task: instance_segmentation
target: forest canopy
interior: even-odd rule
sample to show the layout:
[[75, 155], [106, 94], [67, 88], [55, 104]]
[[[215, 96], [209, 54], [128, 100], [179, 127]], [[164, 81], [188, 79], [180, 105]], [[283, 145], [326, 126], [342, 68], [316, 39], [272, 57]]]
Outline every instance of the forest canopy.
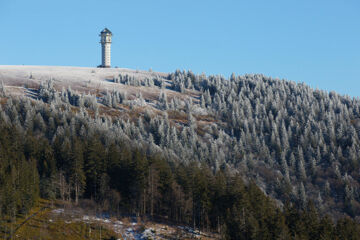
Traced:
[[[128, 96], [126, 92], [108, 91], [94, 95], [78, 92], [70, 88], [59, 90], [52, 80], [42, 83], [36, 91], [36, 98], [10, 96], [1, 83], [1, 107], [0, 112], [1, 130], [0, 169], [1, 213], [8, 221], [14, 214], [28, 211], [38, 198], [59, 199], [76, 203], [82, 199], [92, 199], [106, 211], [162, 217], [203, 229], [221, 232], [230, 239], [272, 239], [276, 236], [297, 236], [301, 239], [317, 239], [322, 234], [358, 234], [358, 226], [353, 219], [360, 214], [359, 171], [359, 121], [360, 105], [358, 100], [336, 94], [312, 89], [306, 85], [272, 79], [261, 75], [231, 76], [229, 80], [219, 76], [196, 75], [191, 72], [177, 71], [165, 79], [159, 78], [142, 80], [135, 77], [123, 76], [114, 79], [114, 84], [120, 84], [161, 89], [157, 100], [151, 100], [139, 93], [135, 96]], [[166, 95], [172, 91], [197, 96], [183, 99]], [[318, 223], [311, 228], [311, 221]]]

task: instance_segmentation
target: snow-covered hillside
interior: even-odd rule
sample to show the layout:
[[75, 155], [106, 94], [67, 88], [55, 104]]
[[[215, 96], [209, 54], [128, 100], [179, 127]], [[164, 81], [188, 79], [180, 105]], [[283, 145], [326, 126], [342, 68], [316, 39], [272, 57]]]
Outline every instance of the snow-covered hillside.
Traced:
[[32, 78], [33, 79], [43, 81], [52, 78], [65, 83], [76, 83], [85, 82], [90, 80], [96, 83], [101, 82], [105, 80], [112, 80], [120, 74], [125, 75], [135, 76], [138, 78], [150, 78], [155, 76], [159, 77], [167, 77], [168, 73], [153, 72], [120, 68], [105, 68], [83, 67], [59, 66], [36, 66], [14, 65], [0, 65], [0, 75], [4, 82], [7, 78], [11, 78], [13, 80], [24, 81]]
[[[45, 132], [50, 141], [62, 135], [95, 135], [100, 137], [105, 145], [114, 142], [129, 142], [132, 146], [144, 149], [150, 154], [159, 154], [167, 160], [186, 164], [194, 162], [208, 164], [215, 173], [221, 169], [241, 174], [244, 178], [254, 180], [261, 189], [269, 195], [283, 202], [290, 199], [303, 207], [310, 198], [318, 207], [336, 217], [345, 213], [351, 216], [358, 216], [360, 212], [360, 175], [358, 170], [360, 159], [360, 101], [346, 96], [313, 89], [305, 85], [283, 80], [274, 79], [258, 74], [239, 76], [232, 75], [229, 79], [219, 76], [196, 75], [190, 71], [176, 71], [172, 73], [162, 73], [124, 69], [111, 69], [67, 67], [13, 66], [0, 66], [0, 96], [3, 107], [2, 118], [8, 122], [15, 122], [19, 129]], [[14, 95], [26, 95], [39, 103], [31, 105], [28, 98], [15, 103], [7, 101], [7, 96]], [[55, 126], [52, 119], [58, 119]], [[27, 124], [34, 121], [40, 124]], [[46, 128], [51, 125], [51, 131]]]
[[133, 77], [141, 81], [147, 79], [162, 79], [165, 81], [168, 74], [164, 73], [144, 71], [119, 68], [102, 68], [80, 67], [52, 66], [18, 66], [0, 65], [0, 79], [11, 93], [17, 94], [26, 93], [26, 88], [34, 88], [38, 87], [40, 83], [50, 79], [54, 80], [55, 87], [60, 91], [62, 87], [66, 88], [70, 87], [74, 90], [85, 93], [99, 91], [113, 90], [126, 91], [130, 95], [134, 95], [140, 92], [145, 96], [149, 97], [154, 94], [159, 96], [159, 89], [139, 88], [114, 83], [114, 78], [118, 78], [119, 75]]

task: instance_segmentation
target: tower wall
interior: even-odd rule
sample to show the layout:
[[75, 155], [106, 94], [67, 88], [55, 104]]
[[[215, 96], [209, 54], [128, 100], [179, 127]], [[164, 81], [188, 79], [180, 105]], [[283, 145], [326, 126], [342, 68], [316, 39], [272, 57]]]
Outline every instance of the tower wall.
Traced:
[[111, 43], [102, 43], [102, 67], [109, 68], [111, 67]]
[[101, 32], [100, 37], [101, 35], [101, 40], [100, 42], [102, 46], [102, 63], [100, 67], [106, 68], [110, 68], [111, 66], [111, 51], [112, 33], [106, 28]]

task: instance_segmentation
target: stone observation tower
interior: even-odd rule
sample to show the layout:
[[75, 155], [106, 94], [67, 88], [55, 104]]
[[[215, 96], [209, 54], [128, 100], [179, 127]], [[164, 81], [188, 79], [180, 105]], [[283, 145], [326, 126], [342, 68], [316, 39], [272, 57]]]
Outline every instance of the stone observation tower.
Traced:
[[101, 40], [100, 42], [102, 46], [102, 64], [98, 67], [106, 68], [110, 68], [111, 66], [111, 45], [112, 39], [111, 41], [112, 36], [112, 32], [109, 29], [105, 28], [101, 33], [99, 36], [101, 36]]

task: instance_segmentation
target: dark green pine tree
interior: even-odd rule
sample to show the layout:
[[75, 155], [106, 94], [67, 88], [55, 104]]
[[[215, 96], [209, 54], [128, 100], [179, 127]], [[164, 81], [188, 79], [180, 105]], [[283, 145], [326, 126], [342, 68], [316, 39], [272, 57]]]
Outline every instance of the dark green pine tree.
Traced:
[[131, 190], [132, 194], [135, 198], [137, 200], [136, 202], [136, 206], [133, 206], [133, 208], [137, 208], [140, 214], [144, 214], [146, 210], [146, 194], [145, 192], [146, 188], [146, 184], [148, 169], [148, 162], [146, 159], [145, 155], [143, 154], [138, 150], [134, 150], [132, 161], [131, 165], [133, 170], [132, 173], [132, 177], [134, 180], [133, 188]]
[[99, 194], [101, 188], [100, 183], [101, 176], [105, 170], [105, 151], [103, 146], [96, 136], [93, 136], [87, 144], [85, 152], [85, 166], [84, 171], [85, 169], [86, 184], [85, 193], [87, 197], [95, 199], [96, 201], [100, 201], [102, 197]]
[[84, 171], [84, 165], [83, 148], [81, 143], [77, 138], [73, 138], [72, 143], [72, 148], [70, 156], [70, 170], [69, 168], [70, 183], [72, 187], [73, 195], [75, 202], [75, 204], [78, 204], [79, 197], [81, 197], [84, 191], [85, 187], [86, 179]]
[[339, 220], [336, 225], [335, 231], [337, 238], [343, 240], [341, 239], [347, 240], [360, 239], [360, 226], [354, 221], [349, 218], [344, 218], [340, 220]]

